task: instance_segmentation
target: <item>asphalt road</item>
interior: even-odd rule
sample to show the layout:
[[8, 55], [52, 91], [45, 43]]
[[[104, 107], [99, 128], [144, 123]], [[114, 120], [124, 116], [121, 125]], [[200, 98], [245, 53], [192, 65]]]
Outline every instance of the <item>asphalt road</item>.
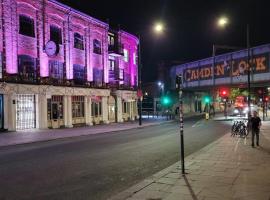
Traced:
[[[179, 147], [180, 142], [178, 124], [175, 122], [159, 125], [105, 134], [94, 135], [36, 143], [24, 145], [19, 145], [0, 148], [0, 200], [15, 199], [36, 199], [40, 200], [65, 199], [77, 199], [102, 200], [107, 198], [120, 192], [178, 161], [180, 156]], [[185, 121], [185, 150], [187, 155], [200, 149], [228, 132], [229, 125], [222, 122], [218, 122], [201, 120], [197, 117]], [[79, 129], [74, 129], [74, 131], [79, 131]]]

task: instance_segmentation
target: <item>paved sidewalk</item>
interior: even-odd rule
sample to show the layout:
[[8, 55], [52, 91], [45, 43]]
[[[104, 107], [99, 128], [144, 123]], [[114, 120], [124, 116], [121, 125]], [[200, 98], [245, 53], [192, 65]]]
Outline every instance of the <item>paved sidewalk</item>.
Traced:
[[250, 138], [245, 139], [236, 137], [231, 137], [229, 133], [216, 141], [197, 152], [186, 157], [186, 162], [187, 174], [184, 176], [181, 175], [180, 163], [177, 163], [145, 180], [144, 181], [113, 197], [109, 200], [121, 200], [125, 199], [130, 200], [233, 200], [270, 200], [270, 122], [264, 122], [262, 128], [261, 135], [260, 147], [252, 148]]
[[127, 130], [132, 129], [145, 127], [153, 125], [157, 125], [163, 123], [172, 122], [167, 120], [164, 118], [159, 118], [157, 119], [143, 120], [142, 126], [138, 126], [138, 121], [118, 123], [114, 123], [105, 125], [101, 125], [81, 127], [74, 128], [54, 129], [49, 129], [43, 130], [35, 129], [22, 131], [10, 132], [0, 133], [0, 147], [3, 146], [22, 144], [37, 142], [46, 141], [65, 138], [75, 137], [96, 134], [107, 133], [111, 132]]

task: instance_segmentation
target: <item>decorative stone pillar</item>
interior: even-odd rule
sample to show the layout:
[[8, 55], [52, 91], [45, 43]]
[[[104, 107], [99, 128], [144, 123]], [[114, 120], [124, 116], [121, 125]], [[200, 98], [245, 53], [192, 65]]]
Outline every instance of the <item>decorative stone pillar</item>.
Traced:
[[84, 104], [85, 110], [85, 119], [86, 125], [90, 126], [94, 124], [92, 124], [91, 113], [91, 98], [87, 96], [86, 95]]
[[72, 122], [72, 103], [71, 96], [69, 96], [65, 95], [64, 98], [64, 121], [65, 127], [70, 128], [72, 128], [73, 127]]
[[138, 119], [139, 118], [138, 113], [138, 105], [137, 107], [138, 103], [136, 99], [134, 102], [134, 114], [136, 119]]
[[5, 113], [4, 120], [4, 128], [8, 129], [10, 131], [16, 131], [16, 99], [16, 95], [14, 94], [5, 94], [4, 97], [4, 115]]
[[102, 97], [102, 119], [103, 123], [108, 124], [109, 124], [108, 115], [108, 97], [106, 96], [104, 97]]
[[40, 129], [46, 129], [48, 128], [47, 111], [47, 99], [46, 94], [40, 94], [36, 95], [37, 99], [36, 97], [37, 101], [36, 102], [37, 112], [36, 114], [38, 118], [37, 117], [37, 122], [36, 127]]
[[130, 118], [133, 122], [135, 120], [134, 115], [134, 105], [132, 100], [130, 103]]
[[117, 122], [123, 122], [123, 114], [122, 116], [123, 113], [122, 104], [123, 106], [121, 97], [117, 96], [116, 99], [117, 103], [116, 101], [117, 107], [116, 111], [117, 109]]

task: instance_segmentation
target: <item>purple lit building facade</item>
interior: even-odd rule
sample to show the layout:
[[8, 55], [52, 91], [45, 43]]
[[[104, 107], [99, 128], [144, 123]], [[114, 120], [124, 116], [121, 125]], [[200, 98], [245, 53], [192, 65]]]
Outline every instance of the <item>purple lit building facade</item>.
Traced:
[[102, 123], [119, 122], [136, 119], [137, 115], [137, 56], [138, 38], [121, 30], [111, 30], [109, 25], [53, 0], [0, 0], [0, 14], [1, 18], [0, 25], [0, 129], [14, 130], [34, 128], [48, 128], [71, 127], [79, 125], [90, 125]]

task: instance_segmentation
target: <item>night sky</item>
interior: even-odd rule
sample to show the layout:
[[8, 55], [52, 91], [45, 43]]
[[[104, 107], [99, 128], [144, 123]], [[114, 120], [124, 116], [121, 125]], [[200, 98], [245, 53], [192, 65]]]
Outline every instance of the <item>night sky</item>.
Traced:
[[[188, 62], [212, 56], [212, 44], [218, 44], [246, 47], [246, 24], [250, 24], [250, 36], [251, 46], [256, 46], [261, 44], [270, 43], [270, 0], [232, 0], [228, 1], [216, 0], [190, 0], [186, 1], [178, 0], [83, 0], [59, 0], [59, 1], [91, 16], [106, 22], [109, 20], [111, 26], [116, 28], [119, 24], [123, 30], [135, 34], [140, 32], [142, 39], [142, 56], [143, 70], [142, 72], [143, 82], [148, 82], [156, 80], [157, 63], [161, 61], [181, 61]], [[152, 26], [157, 21], [161, 21], [165, 24], [166, 29], [162, 36], [155, 35], [152, 30]], [[224, 14], [230, 19], [230, 24], [224, 29], [217, 28], [216, 23], [216, 19]]]

